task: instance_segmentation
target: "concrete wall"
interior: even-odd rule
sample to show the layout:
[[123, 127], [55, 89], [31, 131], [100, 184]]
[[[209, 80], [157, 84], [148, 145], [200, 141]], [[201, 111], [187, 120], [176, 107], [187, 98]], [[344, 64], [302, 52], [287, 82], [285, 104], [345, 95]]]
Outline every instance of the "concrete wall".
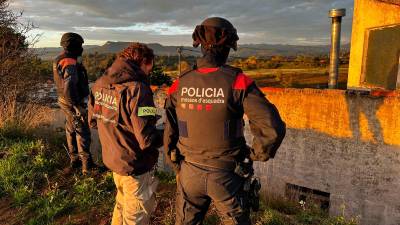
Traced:
[[271, 194], [285, 197], [286, 184], [293, 184], [330, 193], [330, 214], [335, 215], [341, 214], [343, 208], [346, 216], [360, 216], [361, 224], [374, 225], [400, 225], [400, 96], [397, 92], [388, 97], [347, 95], [344, 91], [280, 89], [264, 89], [268, 99], [277, 106], [288, 128], [287, 135], [274, 160], [264, 163], [256, 163], [257, 174], [262, 178], [264, 194]]
[[399, 1], [395, 0], [387, 1], [365, 0], [355, 0], [354, 12], [352, 30], [351, 50], [350, 59], [350, 64], [348, 82], [348, 88], [361, 87], [362, 68], [363, 66], [364, 55], [366, 51], [365, 46], [366, 29], [396, 24], [400, 24], [400, 8]]

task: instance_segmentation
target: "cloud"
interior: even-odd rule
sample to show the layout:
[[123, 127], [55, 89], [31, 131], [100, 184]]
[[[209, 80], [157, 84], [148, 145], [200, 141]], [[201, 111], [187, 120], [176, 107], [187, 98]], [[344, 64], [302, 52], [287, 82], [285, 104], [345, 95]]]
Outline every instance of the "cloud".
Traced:
[[[266, 1], [254, 0], [219, 0], [217, 4], [215, 0], [177, 0], [171, 1], [157, 0], [27, 0], [13, 0], [12, 7], [16, 10], [23, 10], [25, 16], [34, 22], [40, 28], [39, 33], [74, 31], [79, 32], [86, 38], [99, 41], [116, 40], [122, 40], [126, 41], [134, 39], [139, 41], [146, 42], [150, 40], [164, 44], [191, 44], [191, 33], [195, 25], [199, 24], [204, 19], [210, 16], [220, 16], [228, 18], [236, 27], [241, 35], [240, 43], [327, 44], [329, 40], [330, 22], [327, 11], [332, 8], [347, 8], [347, 15], [343, 21], [343, 40], [350, 40], [353, 5], [353, 0], [270, 0]], [[42, 44], [47, 42], [42, 39]]]

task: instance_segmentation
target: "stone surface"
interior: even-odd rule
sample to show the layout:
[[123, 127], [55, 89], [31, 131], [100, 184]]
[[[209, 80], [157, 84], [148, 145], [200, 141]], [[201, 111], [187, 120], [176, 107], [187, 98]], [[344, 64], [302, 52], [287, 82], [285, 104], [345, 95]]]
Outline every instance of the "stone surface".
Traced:
[[261, 177], [263, 184], [263, 194], [285, 196], [285, 189], [287, 184], [293, 184], [330, 193], [330, 207], [329, 211], [331, 215], [341, 215], [344, 210], [346, 216], [359, 217], [362, 225], [396, 225], [400, 224], [400, 156], [400, 97], [377, 97], [349, 95], [342, 91], [302, 90], [286, 90], [266, 92], [267, 98], [276, 105], [288, 127], [286, 138], [274, 159], [265, 163], [256, 163], [257, 175]]

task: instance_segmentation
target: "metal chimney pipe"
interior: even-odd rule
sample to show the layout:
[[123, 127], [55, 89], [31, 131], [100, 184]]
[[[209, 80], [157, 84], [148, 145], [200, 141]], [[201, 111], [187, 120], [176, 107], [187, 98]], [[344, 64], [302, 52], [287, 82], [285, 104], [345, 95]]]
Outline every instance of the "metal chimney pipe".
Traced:
[[346, 10], [344, 9], [331, 9], [329, 12], [329, 17], [332, 18], [332, 24], [331, 43], [330, 58], [329, 79], [329, 84], [328, 82], [329, 89], [335, 89], [337, 88], [339, 69], [339, 60], [340, 46], [341, 28], [342, 16], [343, 18], [346, 14]]

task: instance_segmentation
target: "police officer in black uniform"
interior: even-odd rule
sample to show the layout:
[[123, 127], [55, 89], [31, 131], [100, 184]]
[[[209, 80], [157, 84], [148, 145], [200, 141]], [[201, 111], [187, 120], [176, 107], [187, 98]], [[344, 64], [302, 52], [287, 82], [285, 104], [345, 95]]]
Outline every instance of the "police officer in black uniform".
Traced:
[[[176, 224], [182, 225], [201, 224], [212, 200], [221, 214], [224, 224], [238, 224], [245, 225], [250, 224], [248, 197], [244, 191], [245, 182], [252, 170], [252, 161], [266, 161], [274, 156], [285, 135], [285, 126], [275, 106], [268, 101], [255, 83], [239, 69], [226, 65], [230, 49], [236, 50], [238, 38], [236, 30], [230, 22], [223, 18], [216, 17], [206, 19], [202, 24], [197, 26], [193, 34], [194, 47], [201, 45], [203, 56], [197, 62], [197, 68], [181, 75], [174, 83], [169, 90], [165, 106], [167, 117], [166, 126], [164, 134], [164, 145], [166, 157], [177, 173], [177, 187]], [[254, 138], [253, 147], [247, 147], [243, 130], [244, 126], [243, 117], [245, 113], [248, 117]]]
[[78, 34], [74, 33], [65, 33], [62, 37], [60, 43], [64, 50], [54, 61], [53, 66], [53, 74], [58, 96], [58, 103], [66, 117], [66, 124], [65, 126], [68, 151], [72, 168], [78, 168], [81, 164], [83, 173], [86, 174], [91, 166], [92, 162], [90, 152], [91, 135], [87, 120], [87, 98], [89, 94], [88, 78], [86, 70], [82, 64], [82, 60], [81, 58], [83, 51], [82, 45], [84, 42], [83, 38]]

